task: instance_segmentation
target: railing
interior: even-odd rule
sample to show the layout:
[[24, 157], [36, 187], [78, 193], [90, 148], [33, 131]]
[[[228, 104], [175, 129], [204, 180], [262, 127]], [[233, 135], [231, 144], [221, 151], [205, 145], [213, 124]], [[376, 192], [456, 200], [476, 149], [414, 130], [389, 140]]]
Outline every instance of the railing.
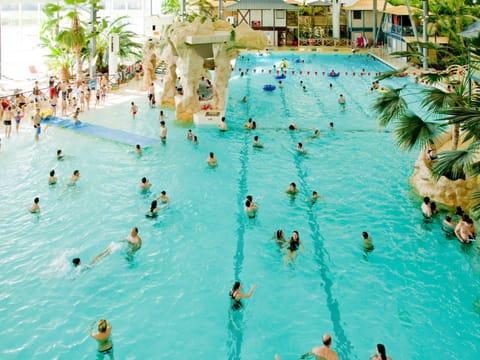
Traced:
[[413, 36], [414, 34], [413, 27], [411, 26], [406, 26], [391, 24], [391, 29], [389, 30], [393, 33], [398, 34], [402, 36]]
[[336, 39], [336, 40], [330, 37], [319, 37], [317, 38], [299, 38], [298, 45], [301, 46], [350, 46], [352, 42], [348, 39], [340, 38], [342, 39]]

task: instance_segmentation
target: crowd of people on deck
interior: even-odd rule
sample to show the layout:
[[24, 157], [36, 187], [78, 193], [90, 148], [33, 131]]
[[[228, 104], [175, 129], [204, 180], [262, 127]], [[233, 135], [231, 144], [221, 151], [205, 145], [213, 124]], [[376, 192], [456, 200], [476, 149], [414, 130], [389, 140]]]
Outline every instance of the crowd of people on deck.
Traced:
[[[79, 117], [82, 112], [102, 106], [106, 104], [107, 96], [111, 89], [111, 85], [106, 75], [98, 77], [94, 82], [82, 81], [78, 81], [73, 84], [66, 81], [59, 81], [53, 76], [49, 78], [48, 86], [42, 88], [37, 80], [35, 81], [31, 92], [24, 92], [1, 98], [0, 118], [4, 127], [4, 138], [10, 138], [12, 131], [12, 125], [14, 121], [17, 134], [18, 133], [24, 119], [29, 118], [33, 121], [34, 136], [37, 141], [42, 133], [42, 122], [46, 120], [50, 117], [60, 116], [72, 119], [75, 126], [80, 124]], [[44, 131], [48, 128], [48, 123], [43, 129]]]

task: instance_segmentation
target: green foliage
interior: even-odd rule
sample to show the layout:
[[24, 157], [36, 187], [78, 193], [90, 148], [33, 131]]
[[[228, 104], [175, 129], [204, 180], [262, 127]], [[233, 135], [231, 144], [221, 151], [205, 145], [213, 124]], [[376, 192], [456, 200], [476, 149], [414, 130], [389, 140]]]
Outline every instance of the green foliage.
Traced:
[[176, 16], [177, 15], [180, 13], [180, 5], [178, 0], [163, 0], [161, 6], [162, 13], [167, 14], [172, 14]]
[[402, 116], [405, 112], [407, 108], [407, 104], [405, 100], [400, 96], [400, 92], [405, 88], [403, 87], [401, 88], [393, 89], [389, 89], [389, 91], [384, 93], [376, 99], [373, 109], [377, 112], [380, 123], [381, 126], [385, 126], [392, 121], [392, 119], [398, 118]]
[[395, 133], [396, 135], [397, 145], [401, 147], [404, 150], [422, 149], [432, 141], [434, 141], [442, 131], [438, 124], [433, 122], [427, 122], [414, 113], [412, 112], [404, 112], [396, 121]]

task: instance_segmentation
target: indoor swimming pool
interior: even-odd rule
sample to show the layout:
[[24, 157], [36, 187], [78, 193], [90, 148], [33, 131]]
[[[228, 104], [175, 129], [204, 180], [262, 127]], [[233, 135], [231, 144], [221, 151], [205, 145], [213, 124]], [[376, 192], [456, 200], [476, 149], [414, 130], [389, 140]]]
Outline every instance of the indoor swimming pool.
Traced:
[[[93, 359], [97, 343], [87, 335], [91, 322], [105, 317], [111, 324], [116, 359], [272, 359], [277, 352], [283, 360], [296, 359], [320, 343], [323, 333], [332, 333], [333, 346], [342, 360], [366, 359], [375, 352], [376, 343], [385, 343], [389, 355], [396, 360], [477, 359], [480, 346], [480, 260], [478, 248], [444, 238], [438, 219], [433, 224], [423, 224], [419, 199], [408, 183], [418, 153], [401, 153], [388, 129], [380, 129], [371, 107], [378, 94], [369, 92], [375, 73], [391, 69], [370, 56], [308, 53], [274, 53], [262, 56], [244, 53], [238, 60], [230, 81], [226, 120], [229, 131], [175, 121], [173, 110], [167, 110], [167, 141], [146, 149], [139, 157], [131, 146], [50, 126], [35, 143], [30, 123], [9, 139], [2, 138], [0, 154], [0, 317], [0, 359]], [[81, 114], [80, 120], [153, 138], [159, 135], [159, 108], [149, 108], [146, 96], [134, 99], [140, 109], [135, 121], [130, 116], [130, 99], [118, 105]], [[125, 239], [136, 225], [144, 245], [132, 258], [122, 248], [83, 272], [72, 269], [71, 260], [79, 256], [85, 264], [113, 243]], [[284, 254], [271, 237], [278, 228], [288, 236], [296, 229], [305, 248], [294, 264], [284, 265]], [[256, 284], [257, 290], [240, 311], [232, 311], [228, 294], [236, 279], [247, 289]], [[155, 219], [145, 217], [151, 202], [164, 190], [171, 199]], [[408, 77], [381, 81], [386, 87], [410, 83], [409, 103], [418, 105], [418, 89]], [[260, 208], [254, 219], [244, 214], [245, 196], [251, 195]], [[366, 255], [363, 249], [362, 230], [371, 234], [375, 250]], [[283, 58], [288, 62], [282, 88], [274, 77]], [[41, 213], [35, 216], [28, 211], [35, 196], [40, 198]], [[75, 187], [66, 186], [69, 178], [77, 168], [82, 175]], [[139, 183], [144, 175], [153, 184], [149, 192], [140, 192]], [[54, 168], [59, 179], [57, 185], [47, 185], [48, 173]], [[206, 162], [209, 152], [214, 152], [219, 166], [211, 169]], [[284, 192], [293, 181], [300, 191], [294, 198]], [[185, 138], [188, 128], [198, 136], [198, 145]], [[243, 125], [251, 117], [257, 124], [256, 130], [246, 130]], [[309, 199], [314, 189], [321, 197], [314, 204]], [[337, 103], [340, 93], [346, 98], [345, 110]], [[59, 162], [54, 154], [61, 148], [66, 157]], [[265, 147], [252, 147], [255, 134]], [[272, 92], [262, 90], [268, 84], [277, 86]], [[341, 72], [337, 78], [327, 76], [330, 71]], [[295, 150], [300, 141], [307, 153]], [[311, 138], [316, 128], [321, 136]], [[288, 130], [293, 123], [298, 130]]]

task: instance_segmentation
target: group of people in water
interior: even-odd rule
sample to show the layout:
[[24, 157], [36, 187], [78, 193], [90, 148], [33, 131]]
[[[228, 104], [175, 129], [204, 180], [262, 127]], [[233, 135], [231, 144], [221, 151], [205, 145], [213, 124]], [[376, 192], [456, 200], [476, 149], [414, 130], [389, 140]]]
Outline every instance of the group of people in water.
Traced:
[[[476, 241], [476, 237], [477, 235], [473, 220], [463, 210], [460, 206], [458, 206], [454, 215], [446, 214], [442, 222], [442, 229], [448, 238], [452, 238], [456, 237], [461, 243], [470, 244]], [[439, 212], [435, 202], [431, 201], [430, 197], [425, 196], [421, 205], [421, 210], [424, 218], [424, 222], [431, 223], [433, 219]]]

